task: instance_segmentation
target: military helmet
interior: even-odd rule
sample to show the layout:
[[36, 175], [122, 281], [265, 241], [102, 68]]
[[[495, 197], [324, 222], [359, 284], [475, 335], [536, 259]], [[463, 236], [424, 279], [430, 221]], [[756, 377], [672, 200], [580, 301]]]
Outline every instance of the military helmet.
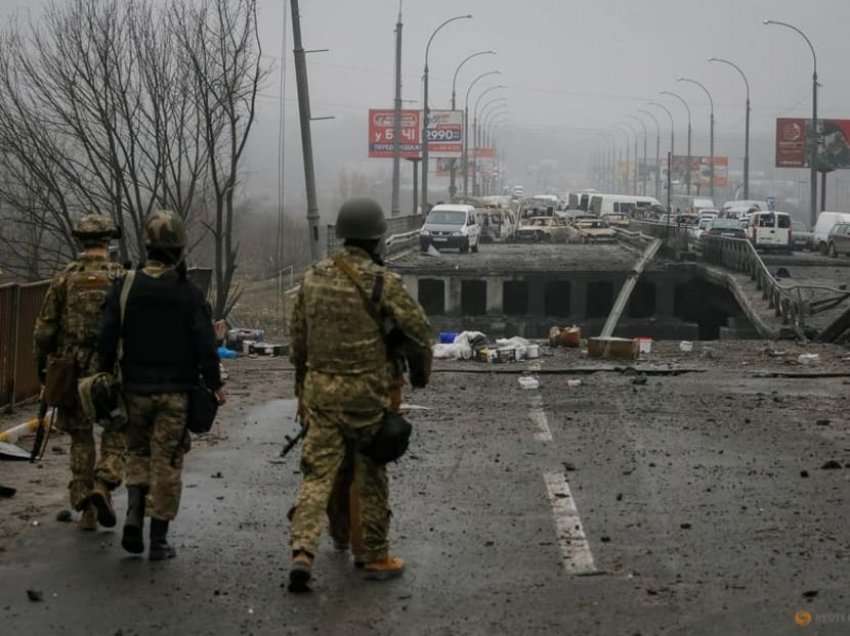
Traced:
[[369, 198], [356, 198], [346, 201], [342, 206], [338, 214], [336, 226], [336, 237], [343, 239], [359, 239], [363, 240], [374, 239], [379, 239], [386, 233], [387, 225], [383, 210], [377, 202]]
[[153, 212], [146, 218], [144, 226], [145, 238], [145, 245], [150, 248], [181, 249], [185, 247], [187, 240], [186, 230], [183, 220], [176, 212], [169, 210], [158, 210]]
[[119, 233], [111, 218], [107, 216], [98, 214], [87, 214], [82, 216], [73, 228], [73, 235], [79, 239], [101, 239], [118, 238]]

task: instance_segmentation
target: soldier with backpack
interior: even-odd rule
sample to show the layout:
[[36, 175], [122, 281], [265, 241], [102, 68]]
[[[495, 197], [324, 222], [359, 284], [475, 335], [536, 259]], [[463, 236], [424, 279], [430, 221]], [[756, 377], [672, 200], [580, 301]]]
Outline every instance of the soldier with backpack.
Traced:
[[110, 494], [123, 479], [126, 438], [122, 432], [105, 430], [101, 436], [100, 457], [96, 453], [94, 422], [83, 414], [77, 391], [78, 380], [98, 371], [97, 340], [103, 304], [114, 281], [123, 275], [124, 268], [110, 259], [108, 248], [111, 239], [118, 237], [118, 232], [110, 218], [92, 213], [82, 217], [74, 228], [74, 234], [83, 248], [82, 253], [54, 277], [46, 294], [35, 326], [34, 345], [39, 373], [48, 403], [57, 408], [57, 428], [67, 433], [71, 438], [70, 461], [71, 467], [70, 502], [73, 509], [82, 513], [79, 522], [80, 529], [95, 530], [97, 526], [112, 527], [117, 525]]

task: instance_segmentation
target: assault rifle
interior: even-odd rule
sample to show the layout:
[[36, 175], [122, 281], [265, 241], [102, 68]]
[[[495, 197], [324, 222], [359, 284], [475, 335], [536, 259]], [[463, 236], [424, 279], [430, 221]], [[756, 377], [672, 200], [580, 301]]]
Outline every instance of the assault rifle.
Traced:
[[296, 422], [301, 424], [300, 432], [294, 437], [288, 435], [284, 435], [286, 442], [279, 456], [281, 458], [286, 457], [299, 442], [304, 439], [307, 431], [307, 425], [303, 420], [300, 415], [296, 415]]
[[[49, 438], [50, 430], [52, 429], [53, 421], [47, 423], [47, 414], [48, 406], [42, 391], [39, 405], [38, 418], [38, 426], [33, 447], [30, 454], [30, 462], [33, 463], [42, 458]], [[55, 417], [55, 411], [52, 417]]]

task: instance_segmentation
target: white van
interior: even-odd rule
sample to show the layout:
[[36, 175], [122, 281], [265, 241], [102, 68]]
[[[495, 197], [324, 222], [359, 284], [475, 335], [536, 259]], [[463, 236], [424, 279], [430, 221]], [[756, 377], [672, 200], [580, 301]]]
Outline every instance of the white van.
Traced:
[[632, 217], [636, 211], [648, 210], [653, 206], [661, 206], [660, 202], [653, 197], [612, 194], [597, 194], [591, 196], [588, 212], [592, 212], [600, 216], [604, 216], [610, 214], [621, 214]]
[[423, 252], [427, 252], [430, 244], [438, 248], [457, 248], [462, 254], [469, 251], [478, 252], [480, 239], [480, 226], [477, 222], [475, 209], [472, 205], [456, 204], [438, 204], [431, 209], [420, 232], [420, 247]]
[[823, 254], [827, 254], [827, 248], [829, 240], [829, 235], [833, 227], [838, 223], [850, 223], [850, 213], [834, 212], [824, 211], [819, 214], [813, 233], [814, 248]]
[[746, 231], [748, 238], [756, 249], [784, 251], [788, 253], [792, 252], [792, 245], [791, 218], [789, 214], [776, 211], [760, 211], [751, 213]]

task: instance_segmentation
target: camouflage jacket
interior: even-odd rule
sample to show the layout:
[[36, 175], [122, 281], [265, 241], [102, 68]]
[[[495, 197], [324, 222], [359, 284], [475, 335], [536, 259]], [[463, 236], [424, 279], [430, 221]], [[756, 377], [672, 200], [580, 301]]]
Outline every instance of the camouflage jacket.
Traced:
[[[339, 411], [365, 416], [364, 423], [377, 418], [388, 408], [393, 368], [388, 357], [384, 329], [367, 310], [363, 297], [345, 273], [336, 266], [332, 258], [327, 258], [309, 269], [295, 301], [290, 330], [290, 358], [296, 369], [296, 392], [308, 409]], [[407, 345], [430, 356], [432, 339], [431, 328], [422, 308], [406, 291], [400, 277], [374, 262], [364, 250], [348, 246], [340, 255], [358, 274], [361, 287], [368, 295], [374, 291], [376, 277], [381, 274], [384, 282], [377, 307], [382, 319], [404, 337]]]
[[[83, 253], [53, 278], [44, 299], [34, 330], [34, 350], [39, 369], [43, 369], [49, 355], [57, 355], [77, 358], [80, 371], [96, 369], [97, 363], [94, 357], [103, 304], [112, 282], [124, 274], [124, 268], [119, 264], [111, 262], [108, 257]], [[90, 278], [91, 284], [85, 285]]]

